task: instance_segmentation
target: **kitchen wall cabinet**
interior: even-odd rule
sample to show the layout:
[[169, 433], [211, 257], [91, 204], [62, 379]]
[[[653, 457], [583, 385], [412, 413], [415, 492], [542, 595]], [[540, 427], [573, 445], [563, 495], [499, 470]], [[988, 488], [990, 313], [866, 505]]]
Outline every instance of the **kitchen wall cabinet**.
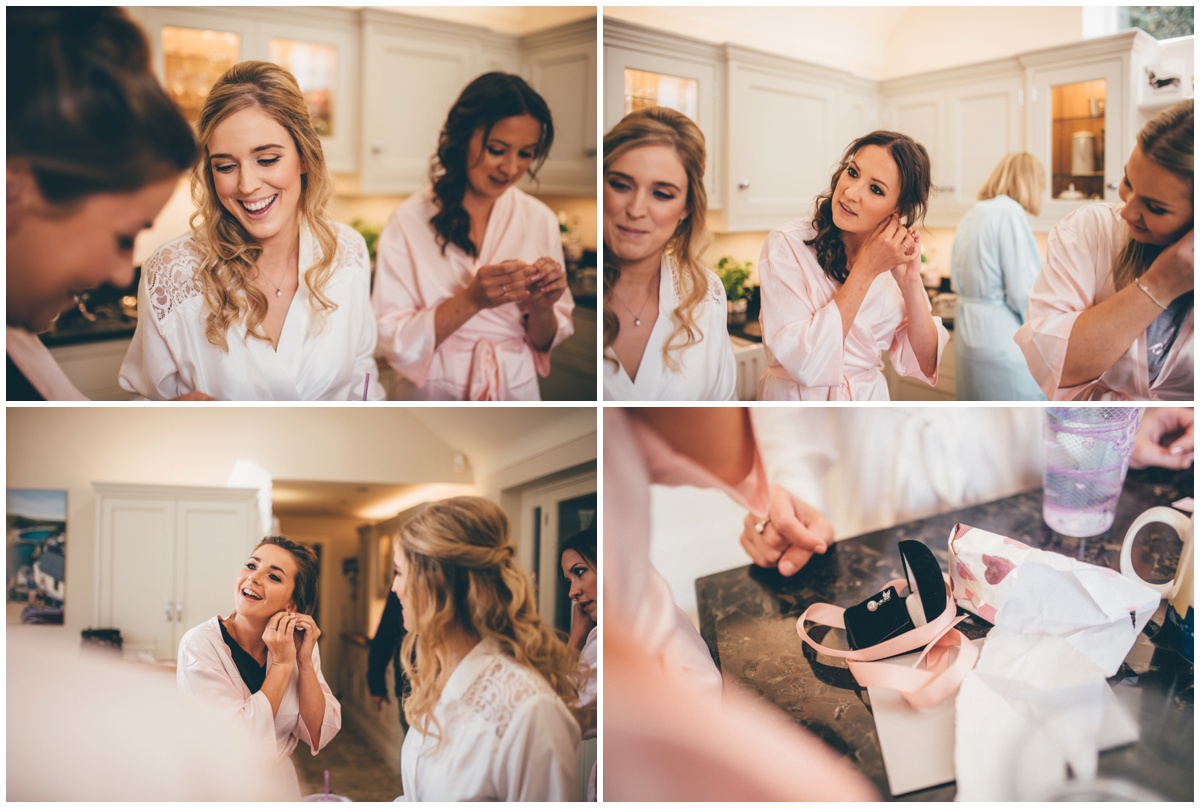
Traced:
[[[724, 73], [721, 68], [722, 50], [714, 45], [618, 20], [606, 19], [604, 25], [604, 103], [603, 126], [606, 133], [630, 111], [657, 104], [677, 109], [692, 118], [705, 136], [707, 156], [705, 180], [709, 209], [724, 208], [724, 136], [726, 129], [724, 108]], [[634, 78], [645, 78], [639, 74], [663, 77], [664, 94], [652, 97], [643, 97], [634, 93]]]
[[[149, 36], [155, 69], [168, 91], [188, 114], [198, 110], [212, 85], [231, 64], [244, 60], [282, 61], [294, 73], [310, 101], [322, 138], [322, 143], [330, 169], [335, 172], [352, 172], [358, 169], [359, 78], [357, 17], [352, 10], [331, 8], [289, 8], [285, 16], [276, 8], [200, 8], [130, 7], [130, 14], [144, 26]], [[171, 52], [172, 37], [181, 34], [198, 46], [178, 55]]]
[[[1025, 121], [1026, 147], [1041, 160], [1050, 175], [1047, 197], [1034, 227], [1048, 228], [1092, 196], [1108, 202], [1119, 202], [1118, 190], [1125, 165], [1144, 119], [1137, 107], [1137, 85], [1144, 65], [1154, 62], [1160, 49], [1157, 41], [1140, 30], [1133, 30], [1064, 47], [1022, 54], [1019, 58], [1026, 69], [1026, 86], [1030, 101]], [[1090, 150], [1095, 159], [1092, 172], [1080, 166], [1079, 156], [1070, 153], [1073, 149]], [[1060, 197], [1064, 188], [1072, 183], [1083, 198], [1067, 199]], [[1073, 96], [1087, 96], [1074, 101]]]
[[257, 490], [95, 483], [97, 542], [95, 626], [120, 628], [126, 649], [147, 651], [160, 660], [175, 660], [180, 637], [189, 629], [215, 615], [232, 611], [237, 570], [258, 541]]
[[552, 113], [555, 129], [555, 139], [548, 158], [540, 170], [536, 181], [526, 181], [525, 190], [542, 194], [575, 195], [594, 197], [596, 189], [597, 146], [596, 119], [596, 20], [592, 18], [548, 31], [522, 38], [520, 45], [524, 73], [531, 86], [543, 96]]
[[1002, 60], [951, 71], [945, 71], [882, 83], [881, 92], [884, 99], [884, 127], [912, 136], [926, 148], [930, 156], [934, 188], [926, 215], [926, 226], [954, 227], [963, 214], [975, 204], [978, 192], [1004, 154], [1022, 149], [1022, 75], [1016, 60]]
[[73, 385], [86, 397], [93, 400], [117, 400], [126, 401], [131, 398], [130, 394], [119, 386], [118, 379], [120, 369], [131, 342], [131, 337], [120, 338], [53, 347], [49, 351]]

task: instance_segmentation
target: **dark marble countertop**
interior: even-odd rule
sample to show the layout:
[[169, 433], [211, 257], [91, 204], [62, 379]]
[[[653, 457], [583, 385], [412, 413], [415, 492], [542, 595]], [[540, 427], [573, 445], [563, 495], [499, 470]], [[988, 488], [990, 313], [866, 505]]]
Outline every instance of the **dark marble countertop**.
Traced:
[[[820, 658], [797, 638], [795, 620], [811, 603], [826, 602], [846, 606], [860, 602], [893, 578], [903, 577], [895, 545], [902, 539], [919, 539], [930, 546], [946, 569], [948, 536], [955, 523], [969, 524], [1090, 563], [1117, 569], [1123, 535], [1136, 516], [1149, 507], [1169, 504], [1193, 493], [1194, 479], [1192, 469], [1182, 472], [1159, 470], [1131, 471], [1120, 499], [1114, 526], [1101, 536], [1082, 539], [1055, 534], [1041, 520], [1042, 489], [866, 534], [837, 543], [823, 556], [817, 556], [791, 580], [773, 571], [747, 566], [700, 578], [696, 583], [701, 632], [726, 682], [735, 682], [763, 696], [858, 766], [885, 796], [889, 791], [868, 693], [857, 684], [842, 661]], [[1136, 716], [1142, 735], [1136, 743], [1100, 754], [1099, 775], [1126, 779], [1152, 789], [1170, 801], [1194, 799], [1194, 667], [1174, 651], [1155, 642], [1165, 616], [1165, 601], [1139, 636], [1117, 675], [1109, 680], [1120, 701]], [[1150, 580], [1167, 580], [1179, 557], [1178, 539], [1154, 536], [1141, 575]], [[952, 784], [901, 796], [903, 800], [946, 801], [955, 799]], [[985, 635], [991, 625], [971, 616], [959, 626], [971, 638]]]

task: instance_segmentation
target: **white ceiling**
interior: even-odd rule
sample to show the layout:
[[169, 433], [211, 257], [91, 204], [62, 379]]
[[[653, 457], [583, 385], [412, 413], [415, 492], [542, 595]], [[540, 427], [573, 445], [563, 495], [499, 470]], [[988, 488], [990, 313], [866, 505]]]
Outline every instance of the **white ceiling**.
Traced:
[[496, 32], [519, 36], [527, 35], [553, 27], [596, 16], [595, 6], [483, 6], [465, 7], [443, 6], [390, 6], [386, 7], [368, 7], [376, 10], [425, 17], [484, 27]]

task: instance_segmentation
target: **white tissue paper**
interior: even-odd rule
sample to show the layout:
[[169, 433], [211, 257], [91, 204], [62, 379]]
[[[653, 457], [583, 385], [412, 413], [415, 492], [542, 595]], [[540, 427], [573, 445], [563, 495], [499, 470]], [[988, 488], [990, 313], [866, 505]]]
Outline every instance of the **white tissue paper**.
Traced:
[[1096, 774], [1098, 750], [1137, 740], [1136, 725], [1122, 711], [1105, 679], [1116, 673], [1136, 638], [1159, 604], [1160, 594], [1113, 571], [1057, 555], [1035, 551], [1039, 557], [1028, 557], [1003, 577], [1006, 591], [992, 618], [993, 625], [976, 666], [963, 683], [956, 701], [955, 768], [958, 801], [1044, 800], [1067, 779], [1067, 765], [1076, 779], [1086, 781]]

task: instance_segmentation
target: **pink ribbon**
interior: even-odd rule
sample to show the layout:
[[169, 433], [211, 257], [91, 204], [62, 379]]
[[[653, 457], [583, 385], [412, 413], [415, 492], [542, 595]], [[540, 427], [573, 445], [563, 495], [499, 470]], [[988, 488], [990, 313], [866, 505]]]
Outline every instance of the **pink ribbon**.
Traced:
[[[847, 659], [850, 671], [860, 685], [895, 689], [913, 707], [928, 707], [941, 701], [955, 693], [977, 660], [979, 651], [961, 632], [954, 628], [965, 616], [958, 616], [951, 592], [949, 579], [943, 574], [946, 589], [947, 607], [933, 621], [871, 647], [857, 650], [834, 649], [814, 641], [805, 630], [805, 623], [810, 622], [844, 630], [844, 608], [824, 603], [812, 604], [797, 620], [797, 633], [800, 639], [819, 653], [833, 657]], [[877, 661], [924, 647], [911, 668], [890, 664], [882, 664]], [[907, 589], [907, 581], [896, 578], [884, 586], [896, 586], [897, 592]], [[958, 646], [957, 656], [950, 663], [951, 649]]]

